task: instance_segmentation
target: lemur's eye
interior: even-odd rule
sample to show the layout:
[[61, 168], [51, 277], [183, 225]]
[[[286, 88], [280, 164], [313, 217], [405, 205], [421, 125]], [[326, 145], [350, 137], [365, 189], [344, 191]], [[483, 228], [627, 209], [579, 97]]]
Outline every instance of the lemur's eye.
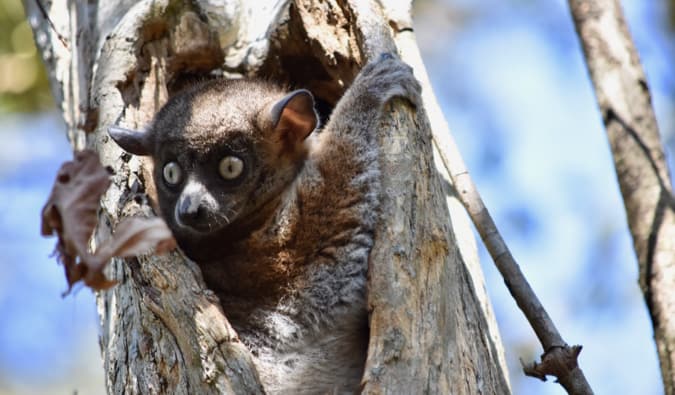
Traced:
[[219, 172], [222, 177], [227, 180], [232, 180], [240, 176], [243, 170], [244, 166], [243, 161], [239, 158], [235, 156], [226, 156], [220, 161], [219, 166]]
[[175, 162], [168, 162], [163, 169], [163, 176], [165, 181], [170, 185], [176, 185], [181, 182], [182, 178], [182, 171], [179, 165]]

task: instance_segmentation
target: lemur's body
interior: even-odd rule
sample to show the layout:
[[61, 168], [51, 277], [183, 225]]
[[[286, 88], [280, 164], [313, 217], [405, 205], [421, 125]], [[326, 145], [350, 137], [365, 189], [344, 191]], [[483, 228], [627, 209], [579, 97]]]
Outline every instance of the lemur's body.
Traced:
[[146, 133], [113, 129], [110, 134], [127, 151], [153, 157], [160, 210], [184, 252], [200, 266], [207, 285], [219, 296], [224, 312], [254, 356], [267, 393], [349, 393], [357, 391], [365, 362], [368, 338], [366, 302], [366, 273], [377, 220], [380, 188], [376, 133], [383, 106], [391, 97], [402, 96], [417, 104], [419, 87], [408, 66], [388, 56], [366, 66], [334, 110], [324, 130], [310, 135], [317, 123], [312, 97], [306, 90], [287, 93], [267, 83], [247, 81], [221, 81], [202, 84], [172, 98], [159, 113]]

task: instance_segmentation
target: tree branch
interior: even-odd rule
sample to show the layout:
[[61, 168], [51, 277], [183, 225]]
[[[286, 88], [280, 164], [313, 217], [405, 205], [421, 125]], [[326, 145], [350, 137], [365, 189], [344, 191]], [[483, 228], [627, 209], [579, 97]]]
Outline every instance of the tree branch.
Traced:
[[[472, 257], [460, 251], [452, 229], [443, 189], [433, 159], [430, 125], [424, 109], [418, 108], [416, 113], [400, 102], [394, 102], [378, 133], [381, 150], [382, 189], [386, 192], [382, 198], [382, 220], [370, 258], [368, 293], [371, 335], [365, 372], [363, 393], [437, 393], [472, 394], [480, 392], [502, 394], [510, 392], [495, 328], [490, 328], [487, 303], [483, 305], [479, 295], [484, 286], [467, 267], [478, 262], [466, 263]], [[352, 0], [347, 2], [350, 13], [355, 17], [356, 33], [364, 60], [388, 51], [403, 51], [396, 37], [399, 32], [388, 17], [387, 2]], [[469, 364], [482, 371], [479, 382], [466, 376], [459, 367]], [[437, 336], [431, 328], [443, 328], [443, 336]], [[466, 342], [466, 336], [479, 338], [484, 341]]]
[[[460, 200], [469, 214], [496, 266], [504, 279], [506, 286], [537, 336], [544, 350], [542, 357], [542, 364], [534, 364], [529, 368], [524, 369], [525, 373], [543, 379], [547, 375], [555, 376], [560, 384], [571, 394], [593, 394], [592, 390], [576, 360], [581, 346], [570, 347], [563, 339], [552, 320], [527, 281], [499, 232], [472, 179], [450, 134], [441, 134], [438, 130], [434, 130], [434, 143], [452, 179]], [[533, 374], [532, 368], [537, 369], [538, 374]], [[551, 360], [557, 360], [555, 364], [547, 363]], [[565, 358], [564, 363], [559, 357]]]
[[[500, 333], [491, 303], [485, 287], [483, 274], [478, 255], [476, 240], [473, 233], [471, 219], [455, 191], [454, 184], [445, 165], [441, 160], [436, 142], [439, 137], [433, 137], [433, 156], [436, 170], [444, 185], [447, 206], [450, 214], [451, 231], [469, 274], [469, 278], [477, 297], [488, 327], [488, 334], [494, 344], [502, 344]], [[402, 59], [413, 67], [415, 74], [422, 86], [422, 98], [433, 136], [451, 136], [447, 123], [437, 101], [418, 47], [411, 15], [411, 1], [389, 0], [383, 0], [382, 3], [388, 23], [392, 30], [396, 46]], [[507, 365], [502, 347], [497, 347], [493, 350], [497, 359], [504, 370], [505, 379], [508, 385]]]
[[666, 395], [675, 394], [675, 290], [675, 201], [672, 190], [672, 185], [653, 109], [648, 85], [618, 0], [568, 0], [577, 32], [583, 48], [586, 62], [610, 145], [640, 272], [640, 283], [652, 320]]

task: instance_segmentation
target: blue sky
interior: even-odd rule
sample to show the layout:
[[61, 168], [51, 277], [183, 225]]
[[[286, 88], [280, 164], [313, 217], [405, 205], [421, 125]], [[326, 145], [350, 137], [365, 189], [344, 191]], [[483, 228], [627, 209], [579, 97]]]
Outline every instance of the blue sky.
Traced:
[[[585, 345], [580, 361], [596, 393], [662, 394], [652, 332], [637, 283], [637, 268], [607, 143], [565, 1], [448, 0], [432, 8], [425, 3], [420, 6], [416, 20], [416, 32], [436, 91], [453, 133], [486, 202], [526, 274], [567, 341]], [[96, 310], [90, 290], [81, 289], [63, 300], [60, 296], [66, 287], [61, 267], [50, 256], [55, 240], [39, 237], [39, 215], [59, 164], [71, 157], [62, 125], [55, 114], [0, 117], [3, 150], [0, 160], [0, 316], [5, 317], [0, 328], [0, 394], [54, 393], [101, 394], [103, 373], [98, 351]], [[624, 1], [629, 23], [647, 72], [662, 133], [672, 162], [675, 122], [674, 41], [663, 26], [663, 1]], [[517, 359], [531, 360], [541, 354], [534, 335], [507, 292], [487, 255], [483, 253], [482, 262], [502, 333], [515, 394], [564, 394], [558, 385], [521, 377]]]
[[51, 393], [72, 393], [76, 389], [83, 394], [103, 393], [103, 371], [98, 350], [97, 331], [97, 319], [93, 296], [89, 290], [83, 289], [64, 299], [60, 296], [66, 289], [63, 270], [51, 256], [55, 240], [40, 237], [40, 210], [48, 195], [57, 170], [62, 162], [71, 158], [70, 149], [63, 135], [63, 125], [55, 113], [25, 116], [5, 116], [0, 119], [1, 134], [4, 140], [3, 153], [0, 158], [0, 248], [0, 313], [4, 318], [0, 330], [0, 393], [39, 394], [49, 388]]

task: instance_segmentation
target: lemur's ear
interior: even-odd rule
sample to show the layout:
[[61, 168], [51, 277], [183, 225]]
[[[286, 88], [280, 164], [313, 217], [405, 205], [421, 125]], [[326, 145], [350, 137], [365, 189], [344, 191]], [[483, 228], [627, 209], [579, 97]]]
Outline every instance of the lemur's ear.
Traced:
[[285, 141], [293, 144], [301, 142], [318, 126], [318, 117], [314, 107], [314, 100], [312, 94], [308, 91], [303, 89], [294, 91], [288, 94], [271, 107], [271, 118], [274, 131]]
[[152, 147], [150, 134], [145, 131], [139, 131], [122, 128], [115, 126], [111, 126], [108, 130], [109, 134], [118, 145], [127, 152], [137, 155], [146, 156], [152, 154]]

